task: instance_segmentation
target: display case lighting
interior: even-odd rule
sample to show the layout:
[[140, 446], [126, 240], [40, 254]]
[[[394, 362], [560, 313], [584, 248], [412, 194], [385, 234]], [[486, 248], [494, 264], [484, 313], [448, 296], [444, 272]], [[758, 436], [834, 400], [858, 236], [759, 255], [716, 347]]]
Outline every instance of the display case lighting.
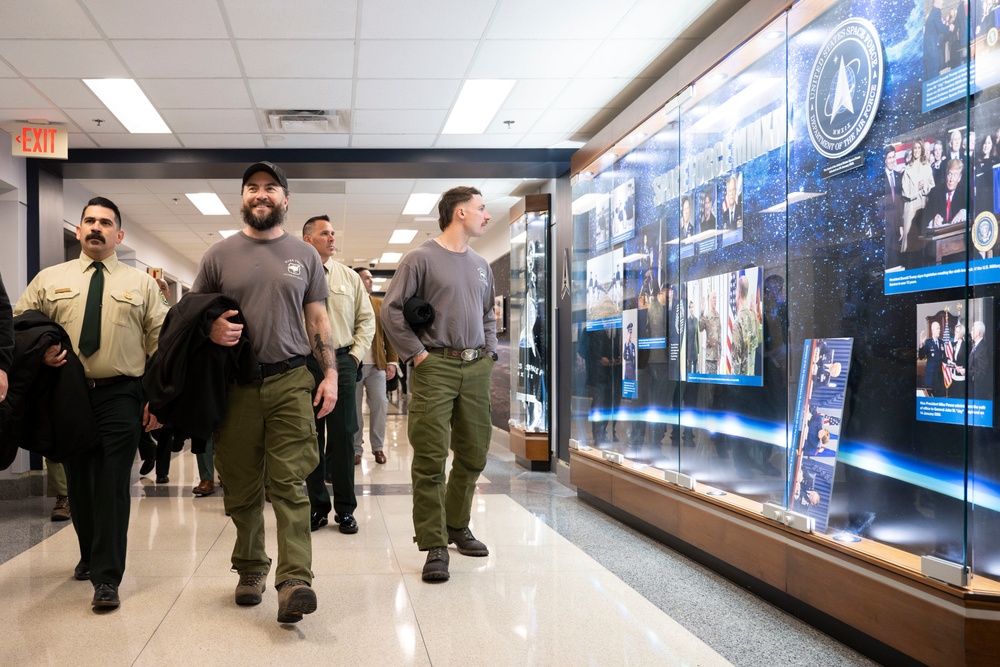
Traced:
[[844, 543], [856, 543], [861, 541], [861, 538], [859, 536], [847, 533], [841, 533], [834, 536], [833, 539], [836, 541]]
[[774, 41], [783, 38], [785, 34], [785, 32], [781, 30], [774, 30], [766, 32], [762, 36], [764, 40]]

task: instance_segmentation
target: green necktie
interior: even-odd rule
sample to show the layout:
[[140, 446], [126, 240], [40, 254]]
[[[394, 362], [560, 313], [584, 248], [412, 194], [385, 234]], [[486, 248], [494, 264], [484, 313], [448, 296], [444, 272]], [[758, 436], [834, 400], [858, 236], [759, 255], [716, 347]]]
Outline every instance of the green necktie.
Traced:
[[101, 326], [101, 310], [104, 285], [103, 266], [101, 262], [95, 261], [91, 265], [94, 269], [87, 298], [81, 332], [79, 349], [81, 354], [89, 357], [100, 348]]

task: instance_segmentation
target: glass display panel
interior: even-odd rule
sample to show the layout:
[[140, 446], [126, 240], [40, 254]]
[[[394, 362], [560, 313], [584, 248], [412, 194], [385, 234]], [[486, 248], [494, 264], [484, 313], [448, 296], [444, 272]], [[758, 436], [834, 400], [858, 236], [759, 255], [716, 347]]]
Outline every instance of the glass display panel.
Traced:
[[509, 328], [512, 342], [511, 369], [512, 386], [511, 393], [511, 425], [530, 432], [548, 432], [549, 426], [547, 381], [548, 339], [548, 278], [546, 264], [549, 211], [529, 211], [511, 223], [511, 295]]
[[974, 589], [1000, 589], [1000, 444], [997, 440], [995, 339], [1000, 260], [996, 255], [1000, 208], [1000, 11], [993, 0], [906, 0], [886, 4], [859, 0], [804, 0], [760, 31], [573, 179], [574, 437], [585, 446], [617, 453], [638, 470], [675, 471], [696, 479], [696, 490], [775, 504], [814, 518], [815, 534], [844, 541], [878, 558], [919, 570], [918, 556], [933, 556], [972, 569]]

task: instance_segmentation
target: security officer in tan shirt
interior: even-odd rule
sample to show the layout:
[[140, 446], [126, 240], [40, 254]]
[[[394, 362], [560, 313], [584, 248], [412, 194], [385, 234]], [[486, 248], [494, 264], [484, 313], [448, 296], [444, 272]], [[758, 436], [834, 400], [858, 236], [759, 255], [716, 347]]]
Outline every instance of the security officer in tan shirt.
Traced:
[[[311, 506], [311, 529], [315, 531], [328, 524], [331, 508], [340, 533], [355, 534], [359, 529], [354, 513], [356, 509], [354, 445], [355, 434], [359, 426], [355, 409], [356, 380], [359, 366], [372, 342], [375, 328], [375, 316], [361, 280], [355, 272], [332, 258], [336, 250], [333, 226], [325, 214], [308, 219], [303, 228], [303, 240], [315, 248], [324, 264], [329, 291], [326, 306], [338, 369], [338, 399], [333, 410], [316, 424], [321, 464], [307, 477], [306, 484]], [[307, 357], [307, 364], [318, 379], [318, 368], [313, 357]], [[323, 478], [328, 474], [331, 480], [332, 502]]]
[[[141, 430], [160, 426], [144, 405], [141, 380], [147, 358], [156, 350], [160, 328], [167, 311], [153, 277], [119, 262], [115, 250], [124, 238], [119, 208], [107, 198], [95, 197], [86, 204], [75, 233], [82, 246], [81, 258], [46, 268], [37, 274], [15, 306], [15, 315], [28, 310], [38, 310], [65, 329], [85, 370], [91, 403], [101, 436], [100, 446], [65, 463], [74, 524], [82, 554], [73, 574], [77, 580], [89, 580], [94, 584], [93, 610], [116, 609], [120, 604], [118, 589], [124, 573], [130, 505], [130, 478]], [[46, 351], [44, 363], [55, 368], [65, 364], [68, 351], [55, 344]]]

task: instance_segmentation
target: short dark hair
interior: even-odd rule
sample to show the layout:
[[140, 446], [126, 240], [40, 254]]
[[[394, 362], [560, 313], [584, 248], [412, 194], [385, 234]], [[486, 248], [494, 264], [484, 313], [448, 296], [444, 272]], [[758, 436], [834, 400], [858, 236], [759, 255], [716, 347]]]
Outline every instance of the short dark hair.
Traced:
[[91, 206], [98, 206], [110, 209], [114, 212], [116, 225], [120, 231], [122, 228], [122, 223], [120, 211], [116, 204], [110, 200], [104, 197], [97, 196], [89, 200], [81, 213], [81, 223], [83, 220], [87, 209]]
[[442, 196], [438, 206], [439, 214], [439, 227], [443, 232], [451, 222], [454, 211], [457, 206], [470, 200], [475, 196], [483, 194], [477, 188], [469, 186], [458, 186], [447, 191]]
[[370, 273], [370, 269], [366, 267], [354, 267], [354, 271], [360, 276], [361, 272], [365, 271], [369, 271]]
[[312, 234], [315, 228], [315, 223], [320, 220], [323, 220], [329, 222], [330, 220], [327, 215], [319, 215], [308, 219], [305, 223], [302, 229], [302, 233], [303, 237]]

